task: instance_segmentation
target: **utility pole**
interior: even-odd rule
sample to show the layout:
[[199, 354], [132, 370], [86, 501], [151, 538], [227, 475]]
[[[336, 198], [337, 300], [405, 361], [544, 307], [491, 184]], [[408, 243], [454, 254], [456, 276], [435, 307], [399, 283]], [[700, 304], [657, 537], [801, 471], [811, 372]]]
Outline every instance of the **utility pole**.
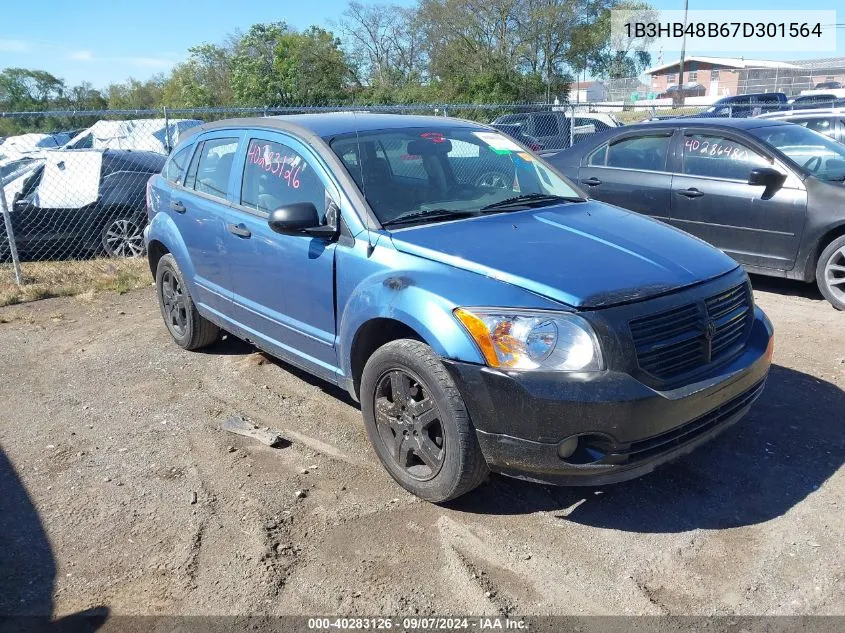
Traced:
[[684, 0], [684, 30], [680, 55], [679, 70], [679, 99], [678, 101], [679, 105], [683, 105], [685, 97], [684, 90], [684, 71], [685, 53], [686, 31], [688, 19], [688, 8], [689, 0]]

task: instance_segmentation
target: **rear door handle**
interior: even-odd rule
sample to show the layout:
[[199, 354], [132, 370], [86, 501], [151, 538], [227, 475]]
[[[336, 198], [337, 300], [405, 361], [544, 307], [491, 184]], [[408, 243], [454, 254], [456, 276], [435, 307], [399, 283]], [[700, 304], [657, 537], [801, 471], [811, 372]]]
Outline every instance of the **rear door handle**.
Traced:
[[239, 237], [247, 239], [251, 237], [251, 231], [242, 223], [236, 225], [234, 224], [228, 224], [227, 228], [230, 233]]
[[599, 185], [603, 182], [597, 178], [593, 177], [589, 177], [591, 178], [583, 179], [582, 178], [581, 183], [585, 184], [591, 187]]
[[170, 205], [170, 209], [178, 213], [186, 213], [186, 208], [182, 202], [177, 200], [171, 200]]
[[688, 188], [690, 189], [682, 190], [678, 191], [677, 193], [690, 199], [702, 197], [704, 193], [695, 188]]

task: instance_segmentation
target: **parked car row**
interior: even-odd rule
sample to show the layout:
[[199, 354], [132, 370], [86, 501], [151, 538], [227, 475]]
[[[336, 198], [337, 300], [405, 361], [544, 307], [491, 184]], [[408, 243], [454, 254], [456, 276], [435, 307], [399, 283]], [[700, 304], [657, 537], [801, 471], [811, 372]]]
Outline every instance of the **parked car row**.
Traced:
[[656, 121], [610, 130], [587, 139], [573, 148], [548, 156], [548, 160], [569, 178], [585, 187], [590, 197], [607, 202], [662, 220], [718, 247], [753, 272], [809, 282], [816, 281], [822, 293], [838, 310], [845, 307], [845, 146], [806, 127], [768, 118], [712, 119], [699, 118]]
[[[141, 119], [117, 121], [99, 121], [89, 128], [72, 133], [28, 134], [7, 138], [0, 148], [4, 155], [0, 163], [0, 194], [5, 197], [18, 254], [25, 259], [58, 259], [99, 254], [124, 257], [141, 255], [144, 251], [142, 229], [146, 222], [145, 203], [145, 187], [150, 176], [160, 171], [171, 148], [189, 129], [203, 122], [191, 119]], [[9, 258], [10, 248], [4, 231], [0, 243], [0, 261]]]

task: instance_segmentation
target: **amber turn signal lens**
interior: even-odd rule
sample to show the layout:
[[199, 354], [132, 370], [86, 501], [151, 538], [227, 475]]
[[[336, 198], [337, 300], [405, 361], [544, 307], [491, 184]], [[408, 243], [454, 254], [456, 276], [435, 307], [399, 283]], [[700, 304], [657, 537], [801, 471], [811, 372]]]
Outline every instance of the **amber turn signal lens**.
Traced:
[[768, 343], [766, 351], [765, 356], [767, 360], [771, 361], [773, 356], [774, 342], [774, 335], [772, 335]]
[[481, 318], [465, 310], [459, 308], [454, 311], [455, 315], [468, 331], [479, 347], [488, 365], [492, 367], [498, 367], [500, 364], [487, 326]]

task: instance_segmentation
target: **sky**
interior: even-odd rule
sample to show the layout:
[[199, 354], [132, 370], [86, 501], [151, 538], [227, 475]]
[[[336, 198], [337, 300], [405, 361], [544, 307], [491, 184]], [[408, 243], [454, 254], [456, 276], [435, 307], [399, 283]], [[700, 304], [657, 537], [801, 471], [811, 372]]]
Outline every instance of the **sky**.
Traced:
[[[304, 28], [314, 24], [329, 27], [337, 20], [347, 4], [347, 0], [312, 0], [256, 2], [241, 2], [230, 0], [207, 0], [200, 2], [169, 0], [147, 0], [143, 1], [107, 0], [27, 0], [23, 2], [5, 2], [0, 12], [0, 67], [20, 67], [45, 70], [65, 80], [71, 86], [88, 80], [96, 89], [131, 76], [143, 81], [157, 73], [169, 71], [174, 64], [186, 58], [188, 48], [206, 42], [222, 42], [227, 35], [259, 22], [285, 21], [296, 28]], [[836, 9], [842, 7], [842, 0], [810, 0], [804, 4], [794, 0], [746, 0], [740, 5], [734, 0], [690, 0], [690, 9], [751, 9], [760, 11], [762, 20], [771, 9]], [[836, 53], [752, 53], [745, 57], [767, 59], [793, 59], [819, 57], [845, 56], [845, 29], [839, 29]], [[683, 9], [683, 0], [652, 0], [651, 4], [659, 9]], [[713, 55], [738, 56], [743, 53], [736, 51], [711, 51]], [[678, 56], [676, 51], [663, 51], [666, 62]], [[841, 9], [836, 22], [845, 23], [845, 9]], [[414, 0], [398, 0], [399, 4], [412, 4]]]

